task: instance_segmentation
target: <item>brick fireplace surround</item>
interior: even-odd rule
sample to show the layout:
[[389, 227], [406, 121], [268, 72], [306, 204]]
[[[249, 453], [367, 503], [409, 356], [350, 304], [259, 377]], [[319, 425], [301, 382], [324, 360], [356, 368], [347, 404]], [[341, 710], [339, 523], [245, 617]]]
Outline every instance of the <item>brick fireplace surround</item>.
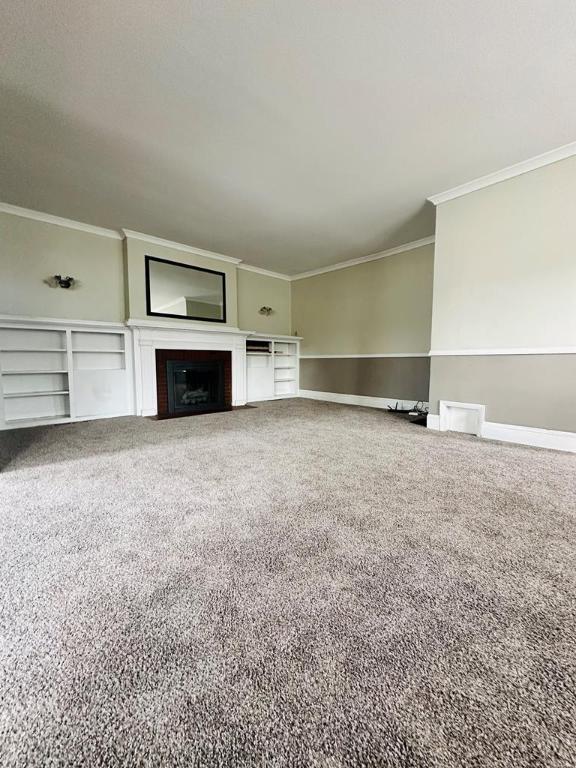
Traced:
[[[156, 349], [156, 384], [158, 408], [158, 418], [172, 418], [181, 416], [184, 414], [174, 414], [169, 412], [166, 364], [168, 360], [196, 362], [224, 362], [224, 393], [225, 409], [232, 409], [232, 370], [231, 351], [209, 350], [161, 349]], [[190, 413], [185, 415], [194, 415]]]

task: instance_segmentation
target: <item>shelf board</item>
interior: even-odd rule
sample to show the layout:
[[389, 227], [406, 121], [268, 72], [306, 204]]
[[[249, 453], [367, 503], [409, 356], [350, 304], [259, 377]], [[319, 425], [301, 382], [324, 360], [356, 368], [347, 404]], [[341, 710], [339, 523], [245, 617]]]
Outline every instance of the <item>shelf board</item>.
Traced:
[[31, 427], [43, 424], [56, 424], [72, 420], [69, 414], [61, 414], [59, 415], [36, 417], [22, 417], [5, 419], [6, 424], [22, 426], [30, 425]]
[[271, 357], [271, 353], [267, 352], [252, 352], [248, 351], [246, 352], [247, 356], [262, 356]]
[[275, 365], [274, 369], [277, 370], [291, 370], [295, 369], [296, 366], [294, 365], [284, 365], [278, 366], [280, 365]]
[[43, 352], [59, 352], [63, 353], [67, 351], [66, 348], [41, 348], [1, 348], [0, 352], [4, 353], [17, 352], [21, 353], [24, 352], [30, 352], [34, 353]]
[[69, 390], [59, 390], [55, 391], [40, 391], [32, 392], [10, 393], [4, 393], [4, 399], [22, 398], [29, 397], [52, 396], [65, 395], [69, 395]]
[[4, 376], [9, 375], [32, 375], [55, 374], [67, 374], [69, 370], [25, 370], [7, 371], [5, 370], [0, 373]]
[[295, 381], [295, 378], [293, 377], [291, 378], [275, 379], [275, 384], [285, 382], [291, 382]]
[[126, 350], [122, 349], [73, 349], [72, 352], [75, 353], [96, 353], [117, 354], [124, 354]]

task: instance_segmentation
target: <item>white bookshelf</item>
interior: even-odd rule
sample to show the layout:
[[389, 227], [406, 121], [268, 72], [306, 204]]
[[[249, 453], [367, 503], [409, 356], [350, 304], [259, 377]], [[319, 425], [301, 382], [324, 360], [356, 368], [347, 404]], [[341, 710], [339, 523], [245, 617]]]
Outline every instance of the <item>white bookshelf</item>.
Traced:
[[247, 372], [247, 389], [248, 401], [254, 401], [278, 399], [297, 396], [299, 388], [299, 337], [271, 336], [253, 335], [246, 340]]
[[83, 419], [127, 414], [132, 411], [131, 359], [127, 342], [127, 332], [122, 326], [99, 324], [95, 327], [80, 321], [70, 324], [49, 321], [42, 323], [26, 319], [5, 319], [0, 319], [0, 428], [5, 429], [42, 424], [62, 423]]

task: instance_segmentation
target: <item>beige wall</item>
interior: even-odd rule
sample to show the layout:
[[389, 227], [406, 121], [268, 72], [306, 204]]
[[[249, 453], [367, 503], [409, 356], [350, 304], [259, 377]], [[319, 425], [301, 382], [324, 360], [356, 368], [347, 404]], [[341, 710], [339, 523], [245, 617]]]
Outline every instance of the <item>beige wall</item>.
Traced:
[[330, 354], [345, 354], [350, 355], [419, 352], [428, 352], [430, 345], [434, 245], [427, 245], [396, 255], [292, 282], [292, 327], [294, 332], [303, 337], [302, 353], [311, 355]]
[[430, 357], [417, 357], [385, 358], [379, 357], [357, 358], [317, 358], [300, 360], [300, 388], [304, 390], [387, 398], [401, 400], [428, 401]]
[[432, 342], [432, 350], [481, 349], [576, 345], [576, 161], [575, 157], [533, 171], [442, 204], [437, 209]]
[[[576, 347], [576, 158], [569, 158], [439, 205], [437, 215], [432, 334], [432, 351], [480, 350], [502, 350]], [[461, 355], [432, 357], [430, 395], [431, 411], [437, 413], [439, 399], [485, 404], [488, 421], [576, 432], [576, 355], [535, 354], [525, 355], [504, 354], [473, 356]]]
[[[236, 264], [190, 253], [166, 246], [150, 243], [127, 236], [125, 243], [125, 258], [127, 282], [127, 314], [130, 319], [147, 319], [146, 308], [145, 265], [145, 256], [147, 255], [180, 263], [214, 270], [225, 273], [226, 279], [226, 324], [219, 323], [220, 326], [237, 326], [238, 319], [237, 298], [237, 269]], [[191, 321], [185, 319], [167, 318], [172, 323], [190, 324]], [[197, 323], [203, 321], [193, 321]]]
[[[290, 281], [237, 268], [236, 264], [130, 238], [124, 241], [8, 213], [0, 213], [0, 314], [120, 322], [130, 317], [137, 319], [146, 318], [144, 258], [146, 254], [186, 264], [217, 270], [226, 274], [227, 311], [227, 325], [270, 334], [290, 334]], [[43, 281], [55, 274], [70, 274], [79, 280], [78, 287], [68, 290], [50, 288]], [[264, 305], [271, 306], [275, 312], [269, 317], [261, 316], [257, 310]], [[191, 321], [170, 319], [185, 324]]]
[[486, 421], [565, 431], [576, 431], [576, 355], [562, 354], [558, 355], [527, 355], [459, 356], [433, 357], [431, 363], [430, 411], [438, 415], [438, 399], [485, 404], [486, 408]]
[[[122, 241], [0, 212], [0, 314], [5, 314], [87, 320], [123, 321], [125, 317], [124, 299]], [[48, 287], [43, 281], [55, 274], [71, 275], [79, 280], [78, 286], [68, 290]]]
[[[286, 280], [276, 278], [240, 268], [237, 273], [238, 287], [238, 324], [241, 329], [264, 333], [284, 335], [290, 334], [290, 291], [291, 283]], [[273, 313], [269, 316], [259, 314], [259, 309], [263, 306], [272, 307]]]

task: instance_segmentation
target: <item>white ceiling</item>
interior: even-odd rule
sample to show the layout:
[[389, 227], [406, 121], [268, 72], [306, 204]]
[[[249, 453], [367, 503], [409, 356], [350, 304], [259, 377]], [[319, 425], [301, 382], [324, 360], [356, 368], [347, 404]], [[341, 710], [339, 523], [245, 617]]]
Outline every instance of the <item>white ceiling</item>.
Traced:
[[434, 210], [425, 197], [576, 140], [576, 5], [573, 0], [481, 0], [97, 0], [21, 0], [2, 4], [0, 14], [0, 200], [105, 227], [124, 227], [238, 257], [253, 265], [291, 274], [383, 250], [434, 233]]

